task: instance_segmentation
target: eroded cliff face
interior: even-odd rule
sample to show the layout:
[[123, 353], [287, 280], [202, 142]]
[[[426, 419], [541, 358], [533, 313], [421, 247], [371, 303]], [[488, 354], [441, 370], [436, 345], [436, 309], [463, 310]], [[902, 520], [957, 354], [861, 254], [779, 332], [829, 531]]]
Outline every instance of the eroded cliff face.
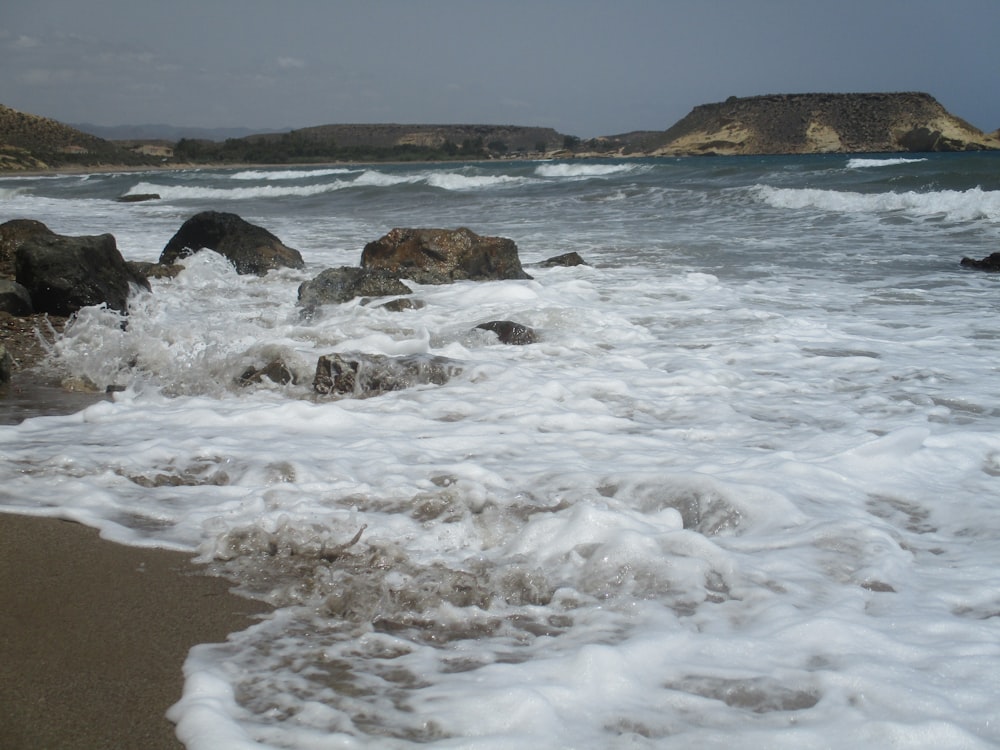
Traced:
[[772, 95], [741, 98], [731, 97], [724, 102], [701, 105], [665, 132], [650, 152], [655, 155], [716, 154], [721, 155], [767, 154], [962, 151], [1000, 149], [1000, 139], [994, 134], [986, 134], [947, 112], [933, 97], [924, 93], [865, 93], [861, 94], [806, 94]]

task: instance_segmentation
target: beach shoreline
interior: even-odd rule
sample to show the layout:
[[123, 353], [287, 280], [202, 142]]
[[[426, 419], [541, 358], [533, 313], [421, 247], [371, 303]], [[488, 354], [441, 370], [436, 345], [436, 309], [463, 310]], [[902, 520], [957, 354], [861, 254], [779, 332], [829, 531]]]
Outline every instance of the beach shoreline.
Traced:
[[265, 604], [234, 595], [227, 580], [211, 576], [191, 561], [193, 554], [160, 549], [127, 547], [101, 539], [96, 530], [68, 520], [4, 513], [0, 513], [0, 709], [0, 746], [13, 750], [56, 747], [64, 749], [127, 748], [177, 750], [183, 746], [165, 712], [182, 697], [184, 661], [193, 645], [224, 641], [228, 635], [252, 625], [255, 617], [269, 610]]

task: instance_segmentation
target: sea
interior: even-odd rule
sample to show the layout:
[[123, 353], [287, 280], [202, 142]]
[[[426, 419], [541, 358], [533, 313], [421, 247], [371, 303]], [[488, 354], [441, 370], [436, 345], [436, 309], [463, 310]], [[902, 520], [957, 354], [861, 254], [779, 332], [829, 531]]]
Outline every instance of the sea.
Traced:
[[[125, 259], [153, 262], [184, 221], [203, 209], [236, 213], [301, 251], [306, 267], [241, 277], [224, 257], [206, 249], [187, 258], [180, 274], [133, 293], [126, 316], [101, 307], [83, 308], [61, 336], [41, 329], [54, 368], [114, 392], [84, 407], [0, 426], [0, 507], [7, 512], [75, 519], [120, 544], [180, 550], [274, 609], [222, 643], [196, 645], [183, 665], [185, 692], [168, 714], [188, 750], [523, 748], [997, 748], [1000, 739], [1000, 276], [963, 268], [959, 261], [1000, 252], [1000, 154], [755, 156], [203, 169], [0, 178], [0, 220], [35, 218], [62, 235], [113, 234]], [[457, 228], [513, 239], [530, 279], [410, 286], [420, 307], [393, 311], [363, 298], [306, 312], [297, 303], [297, 287], [329, 267], [358, 266], [363, 247], [396, 227]], [[328, 353], [447, 358], [452, 378], [367, 397], [322, 395], [311, 387], [317, 359]], [[479, 323], [510, 320], [535, 330], [536, 343], [507, 346]], [[295, 380], [240, 383], [245, 371], [281, 360]], [[577, 252], [586, 265], [546, 267], [542, 260]], [[123, 204], [118, 197], [151, 193], [160, 199]]]

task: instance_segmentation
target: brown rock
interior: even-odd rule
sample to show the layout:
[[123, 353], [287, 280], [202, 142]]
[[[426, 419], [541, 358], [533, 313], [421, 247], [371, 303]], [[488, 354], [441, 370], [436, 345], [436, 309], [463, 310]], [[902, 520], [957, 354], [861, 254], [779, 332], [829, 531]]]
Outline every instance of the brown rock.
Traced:
[[454, 229], [420, 229], [396, 228], [378, 240], [368, 243], [362, 252], [361, 267], [385, 270], [422, 284], [442, 284], [462, 280], [477, 280], [531, 279], [522, 269], [515, 242], [506, 238], [481, 236], [466, 228]]

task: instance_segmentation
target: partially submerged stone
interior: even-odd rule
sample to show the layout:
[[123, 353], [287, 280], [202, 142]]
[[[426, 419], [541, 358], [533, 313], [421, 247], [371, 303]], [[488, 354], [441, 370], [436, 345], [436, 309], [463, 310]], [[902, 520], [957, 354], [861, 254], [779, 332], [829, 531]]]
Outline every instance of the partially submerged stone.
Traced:
[[443, 284], [461, 280], [483, 281], [532, 278], [524, 271], [519, 259], [516, 244], [509, 238], [481, 236], [466, 228], [450, 229], [426, 229], [396, 228], [376, 241], [370, 242], [364, 247], [361, 260], [362, 267], [388, 271], [421, 284]]
[[966, 257], [961, 258], [960, 266], [990, 272], [1000, 272], [1000, 252], [996, 252], [982, 259], [978, 260]]
[[411, 289], [401, 282], [397, 276], [385, 270], [377, 270], [355, 267], [327, 268], [313, 279], [302, 283], [298, 290], [298, 302], [308, 313], [325, 304], [339, 304], [347, 302], [357, 297], [376, 297], [411, 294]]
[[313, 387], [318, 394], [360, 397], [368, 397], [425, 384], [442, 385], [462, 371], [461, 363], [443, 357], [424, 355], [412, 355], [396, 357], [359, 353], [334, 353], [322, 356], [318, 360]]
[[540, 267], [569, 267], [583, 265], [589, 265], [577, 252], [573, 251], [552, 257], [535, 264]]
[[240, 274], [264, 275], [267, 271], [281, 267], [302, 268], [305, 263], [298, 251], [285, 245], [274, 235], [262, 227], [249, 223], [236, 214], [212, 211], [206, 211], [195, 215], [185, 222], [166, 245], [159, 258], [160, 264], [171, 264], [202, 249], [209, 249], [227, 257]]
[[525, 345], [537, 342], [537, 335], [532, 328], [509, 320], [491, 321], [477, 325], [476, 328], [494, 332], [498, 337], [501, 343], [515, 345]]

